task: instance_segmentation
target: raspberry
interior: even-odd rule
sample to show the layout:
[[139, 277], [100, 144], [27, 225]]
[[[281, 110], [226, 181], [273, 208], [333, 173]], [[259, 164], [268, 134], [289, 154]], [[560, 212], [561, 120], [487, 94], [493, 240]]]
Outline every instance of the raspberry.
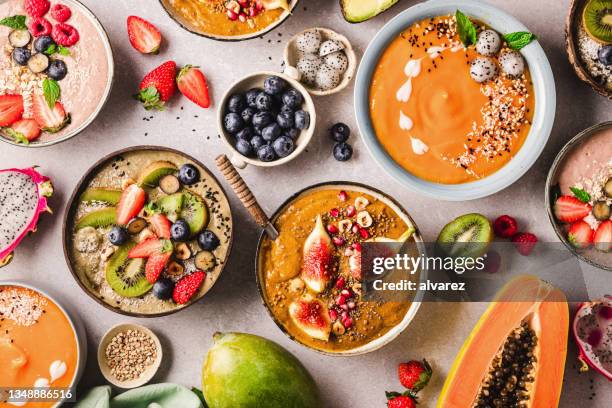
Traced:
[[68, 24], [62, 23], [57, 23], [53, 28], [51, 35], [53, 39], [57, 44], [68, 47], [76, 44], [79, 40], [79, 34], [77, 30], [72, 26]]
[[47, 0], [24, 0], [24, 7], [27, 13], [31, 17], [41, 17], [45, 15], [49, 10], [50, 6], [50, 2]]
[[66, 5], [60, 4], [55, 4], [51, 9], [51, 14], [53, 18], [57, 21], [62, 23], [68, 20], [71, 16], [71, 10]]
[[532, 251], [538, 241], [537, 237], [531, 233], [518, 233], [512, 237], [512, 241], [515, 245], [516, 248], [519, 253], [524, 256], [528, 256]]
[[495, 234], [499, 237], [504, 238], [510, 238], [518, 232], [517, 223], [515, 219], [507, 215], [502, 215], [495, 220], [493, 226]]
[[51, 23], [42, 17], [35, 17], [30, 20], [28, 28], [31, 33], [34, 37], [37, 37], [46, 35], [50, 35], [52, 31], [52, 27]]

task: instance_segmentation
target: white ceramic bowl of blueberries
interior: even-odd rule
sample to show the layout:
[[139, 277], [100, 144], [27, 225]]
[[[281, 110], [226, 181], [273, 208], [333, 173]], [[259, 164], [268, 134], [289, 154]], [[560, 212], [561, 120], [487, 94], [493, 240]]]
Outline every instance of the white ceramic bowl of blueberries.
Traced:
[[307, 90], [297, 81], [286, 75], [274, 72], [259, 72], [247, 76], [234, 83], [223, 96], [217, 118], [217, 125], [222, 139], [232, 153], [230, 160], [237, 168], [244, 168], [248, 164], [265, 167], [270, 167], [287, 163], [299, 155], [305, 148], [314, 134], [316, 116], [314, 104]]

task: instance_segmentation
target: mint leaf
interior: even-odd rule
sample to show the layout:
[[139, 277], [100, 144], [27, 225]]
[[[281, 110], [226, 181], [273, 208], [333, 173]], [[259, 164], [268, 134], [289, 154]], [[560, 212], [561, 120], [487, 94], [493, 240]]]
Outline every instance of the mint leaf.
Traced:
[[27, 29], [26, 22], [26, 16], [22, 15], [17, 15], [13, 16], [7, 17], [1, 20], [0, 21], [0, 25], [2, 25], [18, 30], [23, 30]]
[[591, 198], [590, 194], [584, 190], [580, 189], [576, 187], [570, 187], [570, 189], [576, 198], [585, 203], [586, 203], [590, 202]]
[[533, 41], [537, 39], [537, 36], [529, 32], [521, 31], [523, 32], [515, 32], [507, 34], [503, 36], [504, 39], [507, 43], [510, 49], [519, 50], [521, 49]]
[[58, 53], [65, 56], [69, 56], [71, 54], [69, 49], [61, 45], [59, 45], [58, 48]]
[[59, 55], [69, 56], [71, 51], [67, 48], [61, 45], [52, 44], [43, 52], [47, 55], [52, 55], [56, 53], [61, 54]]
[[51, 44], [44, 52], [44, 54], [49, 55], [50, 55], [54, 54], [57, 50], [57, 48], [56, 44]]
[[17, 143], [21, 143], [25, 145], [29, 145], [29, 141], [22, 133], [18, 132], [11, 128], [6, 128], [3, 130], [7, 133], [6, 134], [13, 138]]
[[61, 91], [59, 85], [54, 79], [46, 78], [43, 82], [43, 93], [46, 101], [51, 109], [54, 109], [55, 103], [59, 100]]
[[469, 46], [471, 44], [476, 44], [477, 38], [476, 28], [470, 19], [464, 14], [459, 10], [457, 10], [455, 15], [457, 22], [457, 31], [461, 40], [465, 47]]

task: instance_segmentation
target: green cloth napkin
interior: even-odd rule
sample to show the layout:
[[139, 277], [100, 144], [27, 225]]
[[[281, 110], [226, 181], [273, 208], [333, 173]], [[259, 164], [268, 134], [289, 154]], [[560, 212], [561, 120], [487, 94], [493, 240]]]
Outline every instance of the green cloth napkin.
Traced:
[[167, 383], [149, 385], [127, 391], [111, 399], [111, 386], [105, 386], [96, 387], [89, 391], [87, 395], [76, 404], [74, 408], [174, 408], [178, 407], [185, 408], [202, 408], [202, 405], [197, 395], [185, 387], [177, 384]]

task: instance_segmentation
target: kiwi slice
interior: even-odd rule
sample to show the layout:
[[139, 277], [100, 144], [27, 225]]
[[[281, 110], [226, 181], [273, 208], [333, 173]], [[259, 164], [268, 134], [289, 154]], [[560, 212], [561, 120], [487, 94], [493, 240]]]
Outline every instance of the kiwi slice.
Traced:
[[177, 220], [180, 213], [183, 207], [185, 200], [185, 195], [182, 193], [176, 193], [170, 195], [164, 196], [159, 199], [155, 202], [155, 206], [167, 216], [173, 222]]
[[209, 217], [207, 205], [199, 195], [191, 192], [185, 192], [185, 201], [182, 209], [180, 213], [180, 218], [184, 219], [188, 224], [190, 228], [192, 238], [207, 226]]
[[172, 163], [168, 161], [157, 161], [150, 164], [144, 168], [141, 172], [139, 176], [138, 183], [141, 187], [148, 187], [152, 188], [158, 186], [160, 179], [165, 176], [174, 173], [178, 170], [176, 166]]
[[76, 229], [79, 230], [86, 227], [94, 227], [94, 228], [110, 226], [116, 222], [116, 211], [115, 207], [110, 207], [97, 210], [93, 211], [85, 215], [79, 219], [76, 225]]
[[458, 257], [475, 258], [483, 256], [486, 253], [493, 238], [493, 232], [491, 224], [485, 216], [475, 213], [460, 216], [449, 223], [442, 229], [437, 239], [438, 248], [442, 250], [447, 256]]
[[120, 200], [122, 194], [121, 190], [101, 188], [90, 188], [85, 190], [79, 198], [80, 202], [89, 202], [93, 201], [104, 202], [113, 205], [117, 205]]
[[583, 25], [587, 33], [594, 39], [600, 42], [607, 43], [612, 43], [612, 2], [609, 0], [589, 0], [584, 9], [583, 14]]
[[132, 242], [117, 249], [114, 254], [110, 258], [106, 267], [106, 281], [115, 293], [123, 297], [131, 298], [140, 296], [148, 292], [154, 286], [146, 279], [145, 272], [145, 260], [140, 258], [134, 259], [128, 259], [128, 251], [135, 246]]

